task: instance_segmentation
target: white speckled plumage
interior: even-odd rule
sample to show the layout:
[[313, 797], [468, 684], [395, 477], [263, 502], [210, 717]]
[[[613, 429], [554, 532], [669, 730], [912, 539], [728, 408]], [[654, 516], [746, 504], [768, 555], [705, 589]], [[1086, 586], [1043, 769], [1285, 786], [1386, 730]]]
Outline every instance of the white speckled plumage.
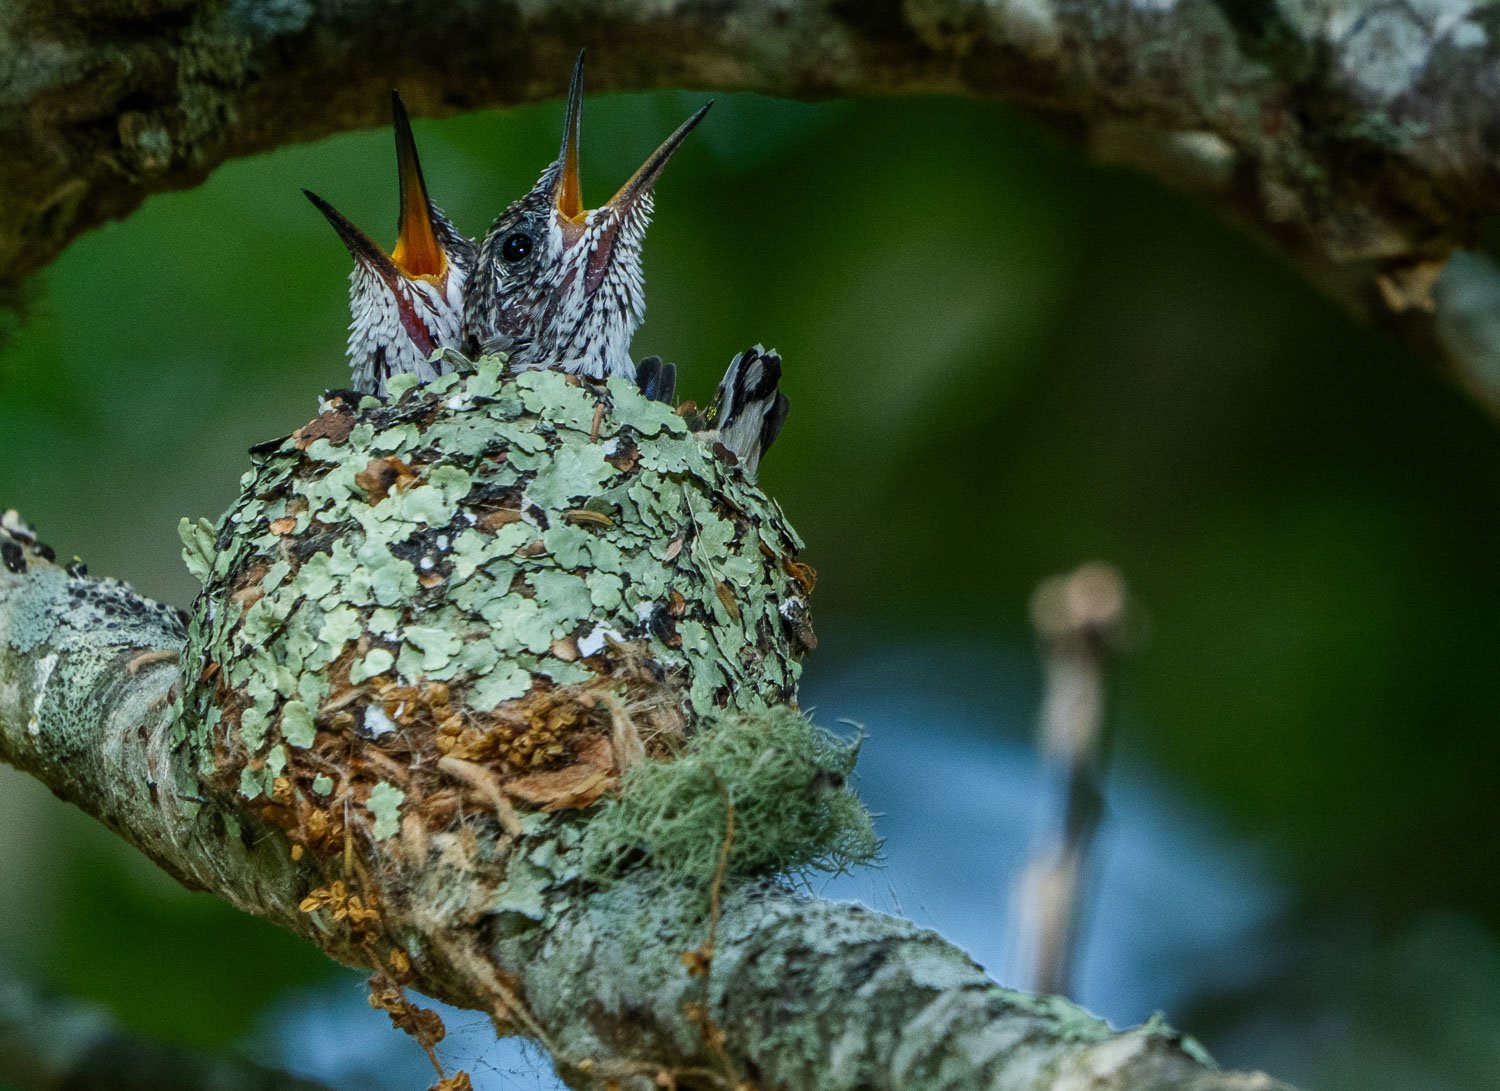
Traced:
[[[480, 246], [473, 289], [470, 293], [466, 318], [470, 347], [481, 352], [506, 352], [515, 370], [551, 368], [598, 378], [635, 375], [629, 345], [644, 316], [645, 306], [640, 251], [653, 206], [648, 195], [624, 210], [607, 206], [589, 212], [574, 238], [550, 209], [557, 164], [545, 171], [535, 190], [503, 212]], [[507, 239], [522, 231], [536, 240], [531, 255], [519, 261], [506, 261], [501, 252]], [[600, 254], [606, 244], [613, 252]]]
[[734, 454], [740, 466], [751, 480], [756, 480], [760, 460], [778, 436], [789, 410], [789, 400], [780, 392], [781, 358], [777, 352], [758, 344], [734, 357], [719, 385], [715, 402], [708, 414], [717, 441]]
[[542, 173], [533, 189], [501, 213], [481, 242], [465, 305], [465, 346], [470, 353], [505, 352], [516, 370], [552, 368], [596, 378], [636, 377], [629, 344], [645, 313], [640, 251], [653, 209], [652, 188], [667, 160], [708, 110], [706, 105], [673, 133], [608, 203], [590, 211], [583, 210], [578, 185], [578, 146], [582, 101], [582, 53], [573, 73], [562, 150], [557, 160]]
[[396, 247], [389, 253], [322, 199], [308, 191], [307, 197], [325, 214], [356, 262], [350, 278], [351, 321], [347, 350], [352, 373], [351, 386], [359, 392], [384, 397], [390, 378], [407, 372], [426, 382], [449, 369], [446, 361], [433, 355], [442, 348], [457, 348], [461, 344], [464, 295], [474, 263], [476, 244], [461, 234], [428, 197], [407, 115], [398, 95], [392, 95], [401, 188], [401, 214]]
[[412, 373], [423, 383], [448, 370], [442, 360], [432, 358], [436, 349], [460, 346], [464, 290], [469, 272], [453, 261], [448, 275], [439, 280], [403, 277], [387, 278], [370, 263], [357, 258], [350, 276], [350, 323], [347, 351], [352, 371], [352, 389], [384, 397], [388, 380], [397, 374]]

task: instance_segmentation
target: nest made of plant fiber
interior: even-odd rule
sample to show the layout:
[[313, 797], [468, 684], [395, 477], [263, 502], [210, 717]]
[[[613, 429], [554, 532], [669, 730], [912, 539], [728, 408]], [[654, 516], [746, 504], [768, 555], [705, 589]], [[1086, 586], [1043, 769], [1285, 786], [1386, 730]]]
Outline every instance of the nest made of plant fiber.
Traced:
[[584, 843], [584, 874], [605, 885], [633, 863], [645, 859], [665, 880], [706, 892], [711, 886], [723, 855], [729, 810], [732, 806], [734, 830], [725, 867], [726, 876], [740, 878], [771, 875], [801, 876], [811, 871], [840, 872], [877, 861], [880, 849], [870, 815], [849, 786], [860, 741], [843, 741], [791, 708], [733, 716], [691, 737], [674, 759], [647, 761], [626, 773], [618, 796], [604, 801], [589, 822]]
[[184, 561], [203, 585], [190, 624], [183, 715], [201, 775], [232, 804], [281, 828], [303, 852], [342, 857], [349, 845], [441, 830], [473, 813], [492, 811], [513, 826], [509, 809], [583, 810], [617, 788], [619, 775], [642, 757], [670, 757], [696, 724], [795, 700], [801, 657], [814, 644], [807, 604], [815, 578], [797, 558], [802, 543], [777, 504], [673, 411], [619, 378], [598, 384], [550, 370], [513, 373], [496, 357], [419, 386], [392, 384], [389, 399], [329, 397], [318, 417], [288, 437], [258, 446], [236, 502], [218, 521], [183, 521]]
[[[382, 676], [352, 686], [337, 672], [332, 710], [308, 747], [278, 746], [273, 769], [225, 736], [219, 750], [217, 783], [228, 793], [247, 775], [253, 780], [269, 772], [274, 779], [258, 814], [286, 832], [295, 847], [326, 858], [343, 852], [346, 826], [362, 847], [393, 835], [398, 817], [416, 821], [425, 835], [445, 830], [468, 814], [495, 811], [497, 793], [512, 804], [547, 812], [588, 808], [620, 786], [620, 772], [632, 762], [668, 757], [681, 746], [682, 724], [674, 706], [659, 694], [654, 677], [631, 664], [624, 648], [612, 653], [612, 680], [543, 689], [484, 714], [466, 708], [443, 682], [403, 687]], [[376, 739], [362, 734], [358, 724], [378, 709], [391, 730]]]

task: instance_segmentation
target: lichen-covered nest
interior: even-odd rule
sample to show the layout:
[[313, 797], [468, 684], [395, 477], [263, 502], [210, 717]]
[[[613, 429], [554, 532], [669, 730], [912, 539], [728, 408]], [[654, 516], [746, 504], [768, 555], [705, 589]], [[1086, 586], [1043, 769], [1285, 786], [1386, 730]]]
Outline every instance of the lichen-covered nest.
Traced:
[[777, 506], [666, 406], [645, 400], [628, 382], [589, 383], [550, 370], [508, 375], [499, 359], [485, 359], [468, 376], [448, 375], [417, 389], [394, 383], [390, 401], [330, 402], [323, 414], [283, 442], [259, 448], [239, 501], [217, 525], [184, 523], [185, 557], [202, 584], [185, 655], [185, 710], [211, 778], [287, 832], [297, 850], [332, 855], [347, 845], [350, 826], [379, 841], [417, 814], [428, 830], [466, 809], [499, 804], [552, 810], [587, 806], [613, 787], [631, 762], [670, 754], [699, 727], [730, 715], [794, 703], [800, 656], [814, 642], [806, 605], [813, 574], [795, 558], [801, 543]]

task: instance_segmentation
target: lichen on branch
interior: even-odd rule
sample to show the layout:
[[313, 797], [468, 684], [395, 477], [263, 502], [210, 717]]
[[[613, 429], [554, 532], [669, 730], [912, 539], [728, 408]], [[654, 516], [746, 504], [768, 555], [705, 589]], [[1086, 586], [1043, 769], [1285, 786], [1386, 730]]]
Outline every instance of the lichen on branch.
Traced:
[[515, 375], [491, 360], [386, 400], [330, 398], [317, 418], [288, 438], [259, 446], [237, 502], [220, 521], [183, 524], [184, 558], [204, 583], [186, 631], [178, 614], [56, 560], [16, 518], [0, 526], [0, 755], [111, 825], [185, 882], [303, 934], [336, 959], [371, 969], [372, 1000], [432, 1055], [442, 1023], [407, 996], [408, 988], [489, 1013], [499, 1034], [526, 1034], [544, 1045], [571, 1086], [798, 1088], [1047, 1088], [1086, 1078], [1099, 1088], [1272, 1088], [1264, 1078], [1217, 1077], [1182, 1039], [1157, 1026], [1120, 1036], [1069, 1003], [1003, 991], [956, 949], [907, 922], [794, 894], [781, 881], [789, 872], [868, 861], [876, 849], [868, 817], [848, 786], [855, 748], [815, 729], [794, 705], [801, 657], [814, 641], [806, 603], [815, 580], [779, 507], [673, 413], [622, 382], [594, 383], [546, 371]]

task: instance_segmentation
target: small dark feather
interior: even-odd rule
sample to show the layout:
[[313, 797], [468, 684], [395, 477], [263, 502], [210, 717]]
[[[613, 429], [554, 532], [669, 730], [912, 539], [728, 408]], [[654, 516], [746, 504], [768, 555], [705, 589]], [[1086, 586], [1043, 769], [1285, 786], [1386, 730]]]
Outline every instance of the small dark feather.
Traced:
[[762, 426], [760, 449], [762, 456], [769, 450], [782, 429], [790, 410], [790, 402], [784, 393], [778, 391], [773, 405]]
[[281, 437], [257, 443], [248, 449], [249, 455], [258, 457], [267, 456], [276, 452], [290, 439], [290, 434]]
[[15, 510], [6, 510], [0, 516], [0, 532], [21, 543], [29, 545], [35, 543], [37, 539], [34, 529], [24, 522]]
[[638, 363], [636, 376], [638, 388], [648, 399], [671, 405], [675, 404], [675, 393], [677, 370], [674, 364], [665, 363], [657, 356], [649, 356]]
[[368, 396], [349, 388], [334, 388], [324, 392], [320, 400], [320, 413], [335, 409], [344, 409], [353, 410], [357, 409], [363, 397]]
[[9, 538], [0, 538], [0, 559], [7, 570], [15, 574], [23, 574], [27, 569], [24, 553], [20, 545]]

